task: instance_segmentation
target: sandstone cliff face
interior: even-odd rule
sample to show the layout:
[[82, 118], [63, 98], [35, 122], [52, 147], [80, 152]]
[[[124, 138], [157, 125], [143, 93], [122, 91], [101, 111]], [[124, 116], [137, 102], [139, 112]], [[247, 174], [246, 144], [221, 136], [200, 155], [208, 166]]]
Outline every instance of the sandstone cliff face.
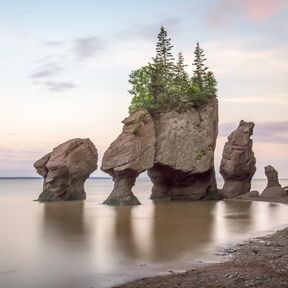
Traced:
[[78, 200], [85, 199], [86, 195], [84, 188], [84, 183], [92, 172], [97, 169], [97, 162], [98, 156], [97, 151], [93, 143], [88, 139], [83, 139], [75, 138], [77, 139], [72, 139], [54, 148], [53, 151], [39, 159], [34, 165], [37, 171], [37, 173], [44, 177], [43, 191], [39, 196], [38, 201], [45, 201]]
[[233, 132], [232, 132], [228, 138], [228, 142], [226, 142], [224, 148], [220, 168], [220, 172], [224, 180], [224, 184], [223, 188], [220, 192], [227, 198], [234, 198], [239, 195], [247, 193], [250, 191], [252, 178], [256, 170], [256, 165], [255, 167], [256, 160], [252, 148], [253, 142], [250, 138], [253, 133], [254, 123], [241, 120], [238, 128]]
[[131, 190], [135, 183], [136, 177], [142, 172], [152, 167], [154, 163], [155, 145], [155, 133], [154, 124], [151, 116], [147, 110], [141, 110], [128, 117], [122, 122], [124, 125], [122, 132], [114, 142], [110, 146], [104, 154], [101, 169], [113, 177], [114, 187], [112, 192], [104, 204], [117, 205], [135, 205], [140, 203]]
[[152, 116], [145, 110], [139, 111], [124, 120], [124, 127], [122, 133], [110, 146], [104, 155], [101, 169], [111, 175], [115, 183], [113, 191], [104, 203], [113, 205], [124, 204], [140, 204], [131, 190], [139, 173], [148, 170], [148, 174], [154, 184], [151, 197], [152, 199], [167, 197], [174, 199], [186, 198], [191, 199], [214, 198], [217, 194], [217, 190], [214, 169], [214, 152], [218, 130], [218, 104], [217, 99], [212, 99], [205, 107], [180, 113], [174, 111], [156, 114]]
[[153, 184], [151, 199], [169, 197], [173, 199], [186, 198], [196, 200], [207, 197], [210, 190], [214, 192], [217, 190], [214, 172], [214, 152], [218, 130], [218, 104], [217, 99], [212, 99], [209, 104], [199, 110], [195, 109], [180, 113], [173, 111], [165, 113], [161, 113], [153, 117], [156, 134], [156, 147], [154, 164], [153, 168], [148, 170], [148, 174]]
[[279, 182], [278, 177], [278, 173], [275, 168], [270, 165], [269, 165], [265, 167], [265, 173], [268, 182], [266, 187], [259, 197], [264, 198], [274, 198], [274, 199], [283, 197], [287, 196], [287, 193], [284, 188], [282, 188]]

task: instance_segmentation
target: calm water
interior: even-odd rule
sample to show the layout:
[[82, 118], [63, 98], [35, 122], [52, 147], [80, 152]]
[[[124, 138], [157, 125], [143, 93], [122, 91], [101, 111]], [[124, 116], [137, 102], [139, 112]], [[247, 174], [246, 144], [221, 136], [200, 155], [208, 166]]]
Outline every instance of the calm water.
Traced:
[[[228, 243], [238, 241], [266, 233], [282, 227], [288, 223], [288, 206], [277, 204], [228, 201], [210, 202], [154, 202], [149, 199], [151, 184], [148, 180], [139, 180], [134, 190], [143, 205], [135, 207], [111, 207], [100, 204], [108, 195], [112, 188], [112, 180], [92, 179], [87, 181], [86, 188], [88, 198], [85, 202], [55, 203], [42, 204], [31, 200], [37, 198], [42, 186], [42, 180], [0, 180], [0, 288], [76, 288], [106, 287], [141, 276], [165, 272], [169, 270], [181, 270], [201, 261], [216, 261], [215, 250]], [[267, 181], [255, 180], [253, 189], [263, 190]], [[288, 180], [281, 180], [282, 185], [288, 185]]]

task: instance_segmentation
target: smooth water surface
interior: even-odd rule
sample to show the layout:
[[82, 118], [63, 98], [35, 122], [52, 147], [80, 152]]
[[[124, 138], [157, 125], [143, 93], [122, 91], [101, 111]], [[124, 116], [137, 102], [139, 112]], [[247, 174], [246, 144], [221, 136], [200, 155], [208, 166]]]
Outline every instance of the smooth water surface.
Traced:
[[[42, 188], [42, 180], [37, 179], [25, 180], [0, 180], [0, 288], [74, 288], [109, 287], [113, 284], [148, 275], [152, 275], [170, 270], [182, 270], [200, 261], [216, 261], [215, 251], [220, 246], [232, 242], [239, 241], [277, 229], [288, 223], [288, 210], [286, 205], [260, 202], [229, 201], [187, 202], [149, 201], [151, 186], [149, 180], [141, 179], [136, 183], [135, 193], [143, 205], [132, 207], [112, 207], [101, 204], [111, 191], [113, 183], [108, 179], [89, 179], [86, 184], [87, 200], [61, 203], [39, 203], [31, 200], [36, 199]], [[252, 188], [262, 191], [266, 183], [262, 180], [255, 180]], [[282, 185], [288, 185], [287, 181], [281, 181]]]

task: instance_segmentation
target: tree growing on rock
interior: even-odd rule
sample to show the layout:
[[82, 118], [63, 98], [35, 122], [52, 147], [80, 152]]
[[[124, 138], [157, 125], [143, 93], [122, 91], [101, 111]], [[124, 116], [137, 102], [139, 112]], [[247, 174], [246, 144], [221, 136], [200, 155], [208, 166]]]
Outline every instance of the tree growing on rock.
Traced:
[[165, 28], [161, 26], [156, 45], [156, 56], [152, 58], [153, 62], [134, 71], [130, 75], [129, 83], [133, 86], [128, 92], [133, 96], [129, 110], [131, 114], [143, 108], [152, 113], [175, 110], [176, 111], [181, 111], [193, 108], [198, 108], [206, 104], [211, 97], [216, 97], [217, 89], [217, 82], [212, 72], [208, 70], [204, 63], [206, 60], [204, 52], [197, 41], [194, 53], [195, 57], [193, 64], [195, 69], [191, 78], [185, 70], [186, 65], [182, 53], [179, 53], [176, 64], [172, 52], [173, 46]]

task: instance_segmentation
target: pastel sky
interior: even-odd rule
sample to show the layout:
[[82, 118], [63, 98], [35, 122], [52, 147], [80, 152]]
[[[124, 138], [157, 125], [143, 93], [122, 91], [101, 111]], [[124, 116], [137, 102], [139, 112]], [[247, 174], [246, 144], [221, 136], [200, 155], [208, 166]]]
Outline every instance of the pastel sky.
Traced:
[[[89, 138], [95, 143], [101, 158], [105, 150], [122, 130], [121, 120], [127, 116], [130, 99], [128, 77], [131, 71], [147, 63], [154, 55], [155, 44], [160, 25], [164, 25], [172, 39], [175, 54], [182, 51], [187, 64], [192, 63], [195, 44], [198, 40], [207, 57], [207, 64], [214, 73], [218, 81], [218, 95], [220, 111], [219, 136], [216, 151], [216, 169], [219, 170], [219, 163], [226, 138], [242, 119], [255, 122], [254, 138], [254, 150], [257, 160], [257, 177], [264, 177], [264, 165], [273, 164], [282, 178], [288, 176], [288, 0], [174, 0], [124, 0], [120, 1], [112, 0], [101, 1], [95, 0], [8, 0], [0, 0], [0, 64], [0, 177], [13, 176], [37, 176], [32, 165], [35, 161], [61, 143], [72, 138]], [[105, 175], [98, 169], [94, 176]], [[191, 65], [186, 70], [193, 71]]]

